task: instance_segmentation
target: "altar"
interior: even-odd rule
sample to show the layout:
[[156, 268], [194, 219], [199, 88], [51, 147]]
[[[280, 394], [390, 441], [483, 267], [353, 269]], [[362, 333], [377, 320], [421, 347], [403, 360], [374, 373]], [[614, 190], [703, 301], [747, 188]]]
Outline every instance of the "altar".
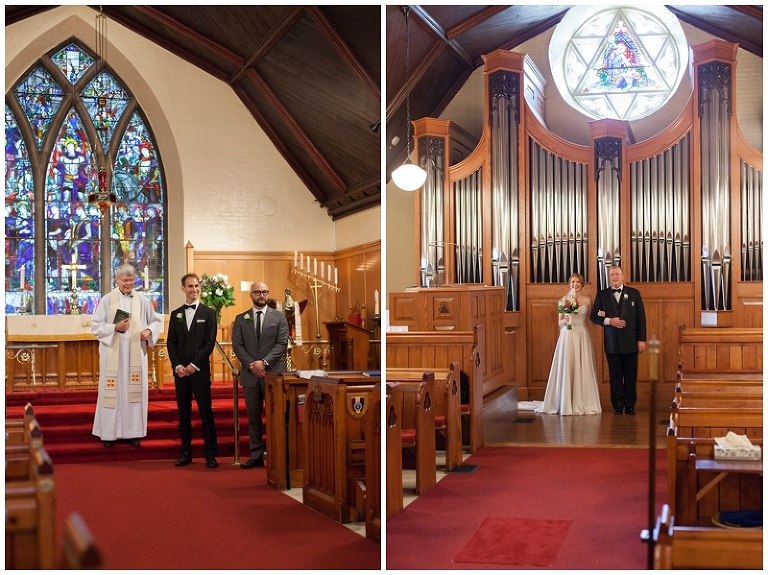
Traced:
[[[24, 391], [93, 389], [98, 388], [99, 366], [98, 342], [91, 332], [91, 315], [7, 315], [5, 324], [6, 344], [6, 393]], [[154, 354], [150, 354], [150, 386], [158, 385], [152, 375], [154, 371]], [[164, 325], [167, 319], [163, 317]]]

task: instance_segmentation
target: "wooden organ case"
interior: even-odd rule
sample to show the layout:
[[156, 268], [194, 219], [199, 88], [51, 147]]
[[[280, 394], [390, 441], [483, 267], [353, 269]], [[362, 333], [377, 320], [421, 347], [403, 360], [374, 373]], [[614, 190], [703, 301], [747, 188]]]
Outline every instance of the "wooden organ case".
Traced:
[[[762, 327], [762, 155], [742, 137], [734, 113], [736, 45], [717, 40], [693, 47], [693, 91], [681, 115], [659, 134], [642, 142], [635, 142], [628, 122], [615, 120], [590, 121], [591, 146], [572, 144], [551, 133], [543, 124], [543, 80], [527, 56], [500, 50], [485, 56], [485, 127], [477, 147], [454, 164], [461, 130], [448, 120], [425, 118], [413, 121], [418, 163], [427, 170], [427, 179], [415, 201], [417, 229], [416, 263], [420, 286], [437, 287], [478, 284], [503, 288], [503, 368], [509, 384], [517, 385], [520, 399], [543, 399], [558, 332], [556, 301], [565, 294], [571, 272], [583, 274], [590, 297], [608, 285], [609, 267], [622, 264], [626, 282], [641, 290], [646, 309], [649, 339], [654, 335], [662, 344], [661, 370], [670, 387], [676, 371], [679, 326]], [[590, 324], [603, 404], [609, 404], [608, 372], [603, 353], [602, 329]], [[641, 408], [648, 408], [648, 354], [640, 355], [638, 388]]]

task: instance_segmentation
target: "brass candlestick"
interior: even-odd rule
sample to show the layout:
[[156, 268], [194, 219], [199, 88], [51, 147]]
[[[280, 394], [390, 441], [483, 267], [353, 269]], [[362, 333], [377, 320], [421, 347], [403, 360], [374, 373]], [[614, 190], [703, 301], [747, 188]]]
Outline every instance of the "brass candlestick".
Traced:
[[326, 287], [337, 293], [341, 291], [339, 287], [323, 280], [314, 275], [310, 275], [293, 267], [293, 273], [307, 280], [309, 287], [314, 295], [316, 324], [316, 339], [320, 341], [321, 337], [319, 323], [319, 305], [318, 292], [321, 287]]

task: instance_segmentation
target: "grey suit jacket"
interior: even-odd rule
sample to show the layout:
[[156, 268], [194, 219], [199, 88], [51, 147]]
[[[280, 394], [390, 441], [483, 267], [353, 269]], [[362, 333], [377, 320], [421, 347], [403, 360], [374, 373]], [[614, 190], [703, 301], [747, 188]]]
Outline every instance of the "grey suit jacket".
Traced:
[[283, 313], [267, 306], [264, 310], [265, 314], [262, 320], [261, 338], [257, 342], [252, 308], [236, 316], [233, 324], [231, 340], [234, 352], [241, 364], [240, 379], [242, 387], [255, 387], [259, 382], [259, 378], [252, 374], [248, 367], [253, 361], [264, 360], [269, 364], [267, 371], [271, 373], [281, 373], [284, 363], [284, 357], [287, 347], [289, 331], [288, 323]]

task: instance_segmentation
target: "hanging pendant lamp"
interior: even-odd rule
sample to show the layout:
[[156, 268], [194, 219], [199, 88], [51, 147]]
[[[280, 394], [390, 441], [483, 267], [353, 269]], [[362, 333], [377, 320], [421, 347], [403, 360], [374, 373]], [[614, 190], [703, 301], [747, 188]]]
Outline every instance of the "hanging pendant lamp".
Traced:
[[406, 108], [407, 112], [406, 133], [407, 156], [405, 161], [402, 165], [392, 172], [392, 179], [396, 186], [405, 191], [414, 191], [419, 189], [424, 183], [426, 179], [426, 171], [419, 166], [413, 163], [410, 158], [411, 152], [411, 126], [410, 103], [410, 36], [408, 15], [411, 9], [407, 6], [402, 8], [406, 22]]

